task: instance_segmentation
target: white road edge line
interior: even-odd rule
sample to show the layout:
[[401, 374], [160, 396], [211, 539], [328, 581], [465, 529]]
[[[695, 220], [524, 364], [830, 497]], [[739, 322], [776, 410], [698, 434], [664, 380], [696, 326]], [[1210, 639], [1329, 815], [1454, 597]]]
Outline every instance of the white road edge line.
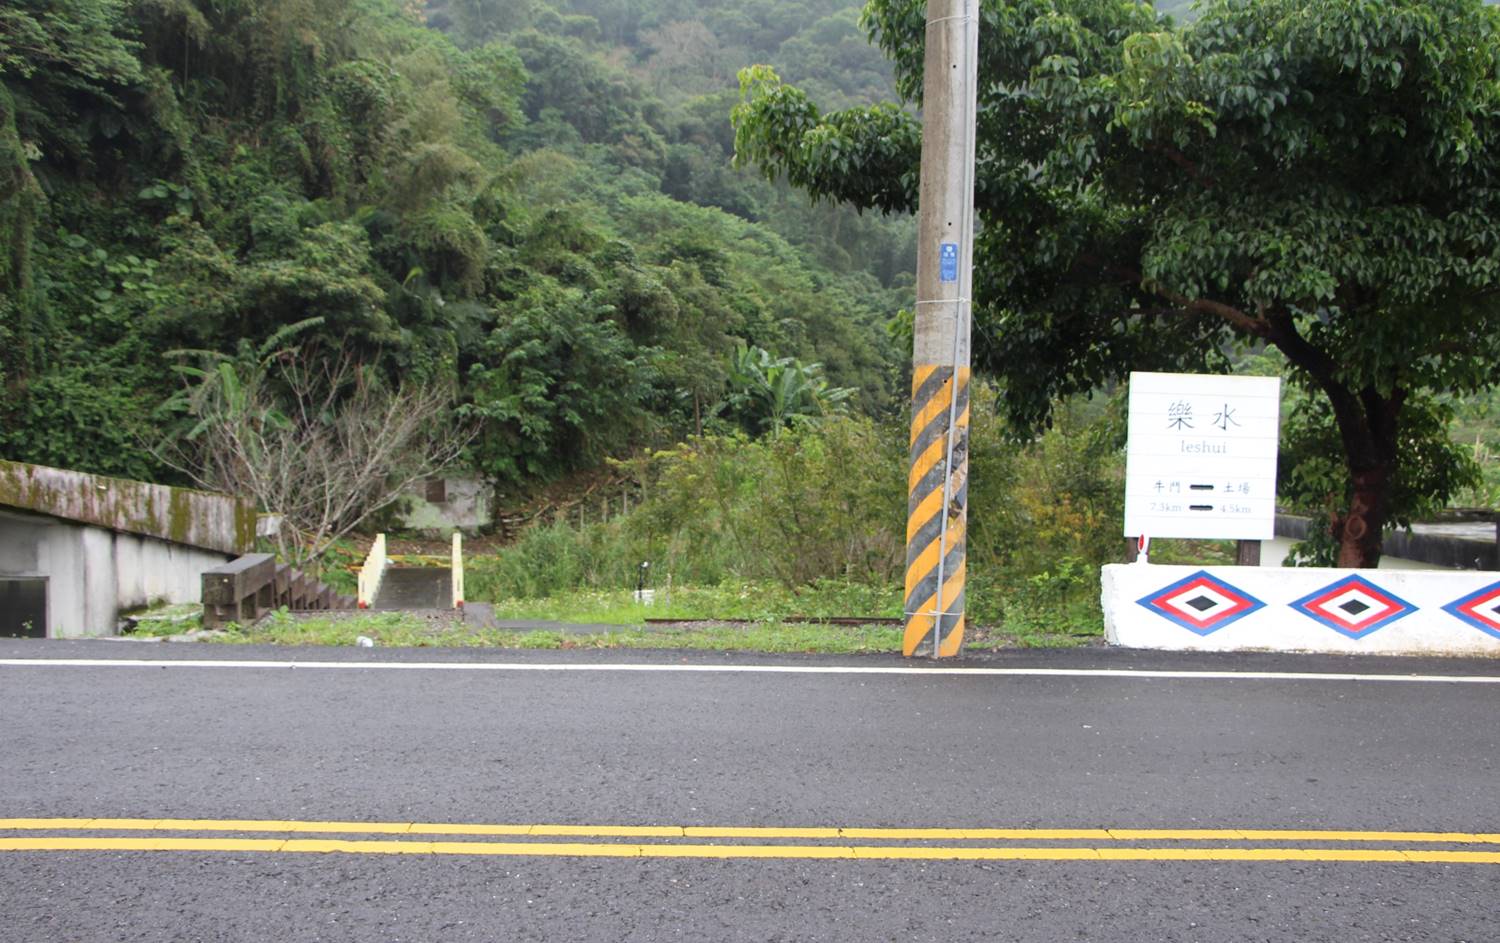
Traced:
[[1057, 677], [1139, 679], [1395, 682], [1403, 683], [1500, 684], [1500, 676], [1471, 676], [1203, 670], [1024, 668], [955, 668], [903, 666], [840, 666], [662, 664], [638, 663], [599, 664], [531, 663], [377, 662], [236, 660], [185, 660], [2, 658], [0, 667], [37, 668], [165, 668], [441, 671], [564, 672], [644, 672], [885, 675], [1005, 677]]

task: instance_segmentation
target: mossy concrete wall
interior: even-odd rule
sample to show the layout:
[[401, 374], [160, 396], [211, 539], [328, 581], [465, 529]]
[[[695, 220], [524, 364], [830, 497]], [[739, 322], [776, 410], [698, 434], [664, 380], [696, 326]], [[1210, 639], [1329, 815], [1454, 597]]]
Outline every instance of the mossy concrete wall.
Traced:
[[256, 512], [252, 501], [228, 495], [94, 475], [81, 472], [0, 460], [0, 506], [54, 517], [192, 547], [236, 555], [252, 551], [255, 543]]
[[493, 519], [492, 503], [492, 489], [488, 483], [476, 477], [454, 476], [445, 478], [444, 502], [434, 503], [427, 500], [426, 481], [418, 481], [403, 494], [407, 507], [396, 517], [402, 527], [409, 530], [438, 531], [447, 534], [456, 528], [471, 531], [491, 523]]

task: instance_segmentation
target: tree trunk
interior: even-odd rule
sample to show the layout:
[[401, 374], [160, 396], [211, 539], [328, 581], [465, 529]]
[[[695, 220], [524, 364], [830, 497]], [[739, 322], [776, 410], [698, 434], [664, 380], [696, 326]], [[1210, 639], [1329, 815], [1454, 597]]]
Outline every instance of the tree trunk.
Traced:
[[1354, 568], [1378, 567], [1389, 508], [1391, 490], [1398, 464], [1398, 420], [1408, 391], [1397, 385], [1383, 395], [1371, 385], [1354, 391], [1341, 380], [1338, 360], [1300, 335], [1289, 313], [1280, 311], [1269, 318], [1265, 336], [1285, 353], [1292, 363], [1306, 370], [1328, 397], [1340, 436], [1352, 486], [1349, 508], [1332, 521], [1332, 535], [1338, 544], [1336, 566]]
[[1336, 566], [1354, 568], [1374, 568], [1378, 566], [1382, 551], [1383, 530], [1388, 514], [1388, 502], [1391, 480], [1391, 468], [1383, 466], [1352, 472], [1353, 490], [1349, 508], [1333, 522], [1334, 537], [1338, 542]]
[[[1372, 387], [1365, 387], [1356, 395], [1355, 417], [1350, 417], [1348, 411], [1336, 411], [1345, 447], [1352, 485], [1349, 509], [1335, 522], [1334, 536], [1340, 545], [1335, 564], [1341, 567], [1374, 568], [1378, 566], [1382, 549], [1384, 528], [1390, 513], [1390, 497], [1398, 462], [1398, 418], [1407, 393], [1399, 387], [1384, 396]], [[1358, 420], [1348, 424], [1350, 418]]]

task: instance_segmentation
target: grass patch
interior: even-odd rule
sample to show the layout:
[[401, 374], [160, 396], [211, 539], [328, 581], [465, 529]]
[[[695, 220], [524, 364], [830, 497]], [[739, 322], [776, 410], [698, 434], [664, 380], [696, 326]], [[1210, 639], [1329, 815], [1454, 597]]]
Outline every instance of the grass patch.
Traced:
[[769, 622], [740, 625], [709, 624], [652, 628], [628, 626], [605, 632], [574, 634], [554, 630], [516, 631], [471, 628], [456, 620], [434, 621], [400, 612], [344, 613], [337, 616], [308, 616], [277, 612], [254, 626], [232, 629], [216, 641], [233, 644], [353, 646], [361, 635], [384, 647], [484, 647], [530, 649], [609, 649], [630, 648], [781, 652], [852, 653], [899, 652], [902, 631], [896, 626], [830, 626]]
[[[609, 626], [599, 631], [517, 630], [472, 627], [459, 618], [397, 612], [340, 611], [323, 613], [274, 612], [253, 626], [233, 626], [212, 640], [220, 643], [350, 647], [363, 635], [382, 647], [481, 647], [527, 649], [669, 649], [844, 654], [901, 652], [901, 625], [835, 625], [786, 621], [793, 616], [900, 618], [901, 587], [826, 581], [793, 592], [780, 584], [739, 581], [710, 586], [659, 588], [653, 605], [637, 604], [628, 590], [574, 590], [536, 599], [514, 599], [493, 603], [495, 619]], [[1013, 648], [1065, 648], [1094, 644], [1103, 635], [1095, 584], [1077, 567], [1063, 567], [1032, 579], [1022, 591], [987, 611], [971, 609], [964, 649], [978, 653]], [[136, 635], [171, 635], [201, 627], [194, 607], [175, 607], [155, 620], [143, 620]], [[676, 620], [680, 625], [645, 625], [647, 618]]]
[[123, 614], [132, 625], [124, 634], [135, 637], [166, 637], [202, 629], [202, 606], [195, 603], [182, 604], [163, 604]]
[[[509, 600], [494, 605], [494, 614], [500, 621], [538, 621], [611, 626], [602, 631], [516, 630], [471, 627], [456, 618], [433, 618], [400, 612], [274, 613], [255, 626], [233, 629], [217, 641], [242, 644], [353, 646], [361, 635], [384, 647], [484, 647], [538, 649], [676, 649], [786, 653], [900, 653], [903, 633], [901, 625], [834, 625], [785, 621], [791, 615], [900, 617], [900, 587], [877, 587], [829, 582], [794, 593], [776, 584], [735, 582], [712, 586], [677, 587], [668, 596], [664, 589], [651, 607], [635, 603], [629, 591], [576, 590], [538, 599]], [[1045, 601], [1040, 591], [1032, 598], [1018, 598], [1006, 606], [1004, 618], [994, 624], [970, 623], [964, 649], [978, 653], [1010, 648], [1063, 648], [1094, 644], [1103, 632], [1097, 606], [1077, 593]], [[683, 625], [644, 625], [646, 618], [678, 619]]]
[[1237, 542], [1232, 540], [1191, 539], [1184, 538], [1163, 539], [1152, 538], [1149, 548], [1149, 559], [1152, 564], [1165, 565], [1220, 566], [1235, 565], [1237, 560]]
[[1001, 626], [972, 626], [966, 631], [964, 647], [966, 651], [995, 651], [1014, 648], [1075, 648], [1096, 644], [1104, 637], [1102, 617], [1095, 613], [1060, 619], [1024, 611], [1012, 613]]
[[599, 635], [566, 638], [560, 648], [656, 648], [724, 651], [753, 651], [775, 653], [816, 653], [839, 654], [900, 652], [901, 628], [894, 626], [837, 626], [767, 622], [747, 625], [707, 625], [658, 629], [630, 629]]
[[634, 602], [632, 591], [588, 589], [564, 591], [540, 598], [498, 600], [492, 603], [496, 618], [504, 620], [532, 619], [578, 623], [641, 624], [650, 617], [685, 621], [746, 620], [770, 622], [793, 616], [860, 616], [882, 618], [900, 617], [902, 604], [900, 587], [826, 581], [791, 591], [779, 583], [731, 581], [712, 586], [695, 585], [657, 588], [654, 602], [650, 606]]
[[325, 615], [292, 614], [280, 609], [252, 626], [230, 626], [227, 632], [214, 640], [225, 643], [295, 645], [354, 646], [359, 636], [369, 637], [379, 644], [395, 646], [441, 645], [462, 645], [467, 630], [459, 620], [436, 622], [404, 612], [364, 612], [343, 610]]

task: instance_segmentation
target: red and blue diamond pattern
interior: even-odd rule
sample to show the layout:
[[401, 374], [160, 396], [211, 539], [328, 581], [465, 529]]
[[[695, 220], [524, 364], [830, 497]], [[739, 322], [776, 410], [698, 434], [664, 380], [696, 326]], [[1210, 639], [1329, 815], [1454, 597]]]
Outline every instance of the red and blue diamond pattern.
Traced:
[[1485, 633], [1496, 638], [1500, 638], [1500, 583], [1493, 583], [1473, 593], [1443, 607], [1445, 611]]
[[1201, 636], [1206, 636], [1262, 608], [1264, 603], [1247, 593], [1202, 570], [1136, 601], [1138, 604]]
[[1288, 605], [1310, 618], [1352, 639], [1361, 639], [1375, 631], [1417, 611], [1417, 607], [1357, 575], [1351, 575], [1319, 589]]

